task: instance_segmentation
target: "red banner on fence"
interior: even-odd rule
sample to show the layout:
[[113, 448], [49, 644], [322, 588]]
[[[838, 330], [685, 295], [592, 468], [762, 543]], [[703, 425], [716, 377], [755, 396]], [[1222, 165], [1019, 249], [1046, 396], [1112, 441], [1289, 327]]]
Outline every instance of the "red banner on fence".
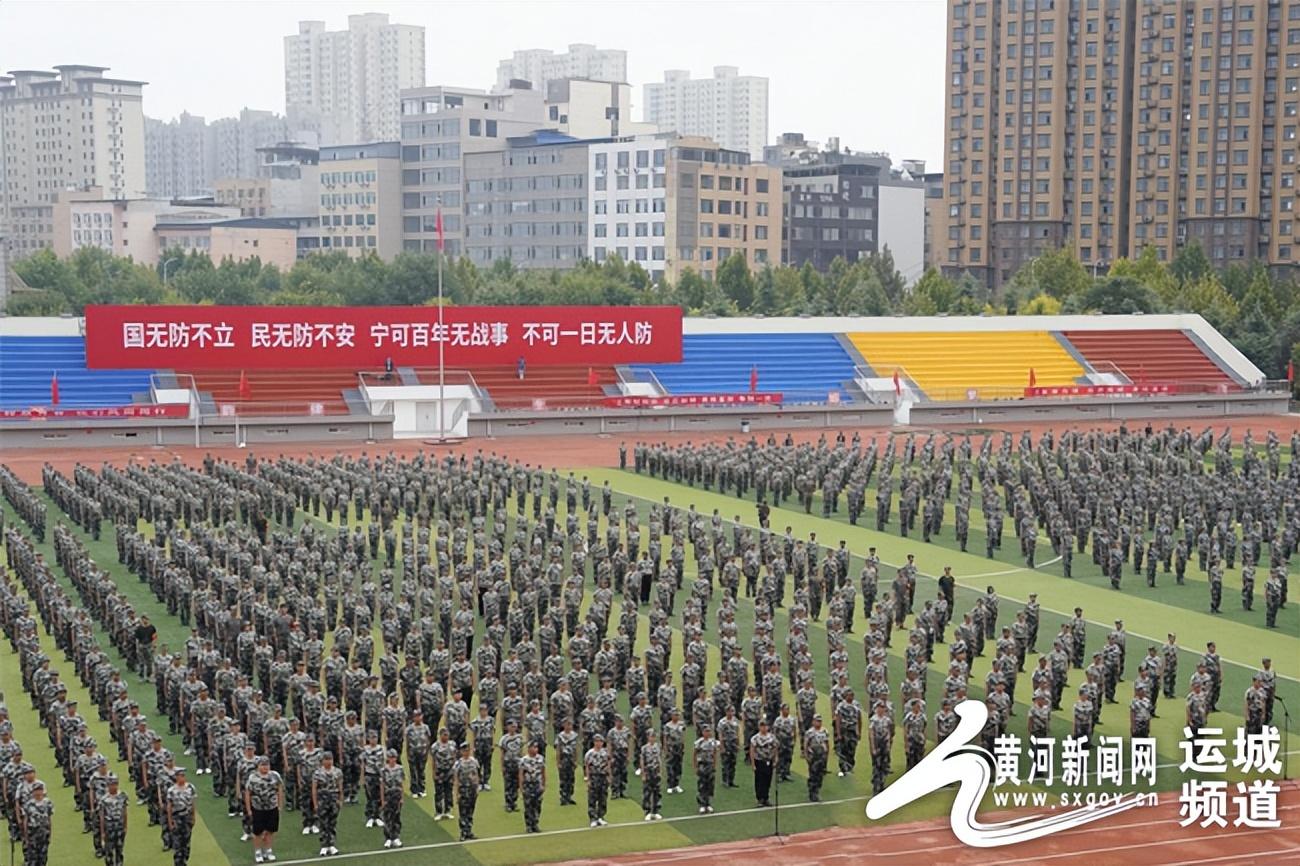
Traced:
[[779, 391], [770, 393], [748, 393], [693, 395], [629, 396], [607, 397], [603, 399], [603, 404], [608, 407], [621, 408], [647, 408], [677, 406], [728, 406], [781, 404], [783, 396]]
[[1116, 384], [1107, 385], [1045, 386], [1026, 388], [1024, 393], [1025, 397], [1060, 397], [1126, 395], [1165, 395], [1175, 393], [1176, 386], [1169, 384]]
[[391, 359], [395, 365], [436, 366], [440, 343], [444, 348], [445, 362], [452, 366], [515, 365], [522, 359], [526, 365], [596, 365], [679, 362], [682, 355], [682, 316], [680, 307], [444, 307], [440, 326], [437, 307], [88, 306], [85, 311], [87, 365], [92, 368], [253, 369], [313, 368], [374, 369]]
[[33, 407], [26, 409], [14, 409], [0, 410], [0, 420], [45, 420], [143, 418], [188, 418], [190, 407], [186, 404], [140, 404], [128, 406], [85, 408]]

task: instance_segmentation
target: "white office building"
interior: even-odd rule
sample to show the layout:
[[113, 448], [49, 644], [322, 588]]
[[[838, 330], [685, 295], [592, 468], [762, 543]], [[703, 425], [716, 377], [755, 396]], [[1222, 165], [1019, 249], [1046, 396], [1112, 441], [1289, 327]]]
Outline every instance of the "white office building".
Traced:
[[321, 145], [396, 140], [400, 133], [399, 94], [402, 89], [421, 87], [425, 84], [425, 29], [421, 26], [389, 23], [388, 15], [381, 13], [349, 15], [347, 31], [327, 31], [323, 21], [301, 21], [298, 34], [284, 37], [286, 110], [294, 127], [317, 130]]
[[692, 79], [686, 70], [668, 70], [662, 83], [649, 83], [644, 86], [643, 116], [646, 122], [656, 125], [662, 131], [710, 138], [726, 149], [748, 152], [754, 160], [761, 160], [768, 133], [768, 78], [758, 76], [740, 76], [737, 67], [717, 66], [712, 78]]
[[657, 280], [663, 279], [668, 257], [668, 160], [674, 137], [667, 135], [642, 135], [610, 141], [593, 141], [588, 146], [588, 255], [599, 264], [611, 255], [617, 255], [625, 261], [636, 261]]
[[615, 49], [597, 49], [593, 44], [570, 44], [568, 52], [558, 54], [548, 49], [528, 49], [514, 52], [511, 58], [499, 62], [495, 90], [499, 93], [510, 88], [512, 81], [529, 81], [534, 89], [546, 94], [550, 81], [568, 78], [620, 83], [627, 81], [627, 51]]

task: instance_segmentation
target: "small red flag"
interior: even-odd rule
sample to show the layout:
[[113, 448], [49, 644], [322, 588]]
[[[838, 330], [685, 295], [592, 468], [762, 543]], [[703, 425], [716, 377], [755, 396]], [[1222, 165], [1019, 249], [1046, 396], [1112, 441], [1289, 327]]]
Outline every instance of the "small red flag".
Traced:
[[1288, 362], [1287, 373], [1287, 381], [1290, 383], [1294, 383], [1295, 379], [1295, 365], [1293, 360]]
[[50, 402], [51, 406], [55, 406], [59, 405], [60, 399], [59, 385], [56, 371], [52, 376], [50, 387]]
[[896, 369], [893, 374], [893, 382], [896, 395], [901, 396], [902, 392], [901, 381], [898, 371]]
[[598, 384], [598, 377], [594, 369], [594, 368], [589, 367], [587, 373], [587, 382], [588, 386], [594, 386]]
[[445, 244], [444, 231], [444, 226], [440, 206], [436, 213], [435, 229], [437, 238], [437, 248], [441, 253], [444, 249]]
[[1036, 386], [1036, 373], [1034, 368], [1030, 366], [1028, 376], [1028, 385], [1032, 388]]
[[757, 365], [753, 365], [751, 368], [749, 383], [749, 388], [750, 392], [757, 392], [758, 384], [759, 377]]
[[239, 398], [242, 400], [247, 400], [251, 398], [251, 387], [245, 370], [241, 370], [238, 391]]

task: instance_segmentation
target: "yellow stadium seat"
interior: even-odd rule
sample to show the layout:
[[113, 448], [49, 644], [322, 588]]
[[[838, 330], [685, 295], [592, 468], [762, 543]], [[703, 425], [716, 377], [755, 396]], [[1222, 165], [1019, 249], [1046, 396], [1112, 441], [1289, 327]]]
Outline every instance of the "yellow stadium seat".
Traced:
[[1074, 385], [1087, 372], [1048, 331], [1006, 331], [1001, 332], [978, 332], [850, 333], [846, 336], [879, 376], [889, 377], [897, 370], [932, 400], [966, 399], [973, 388], [978, 399], [1002, 399], [1019, 397], [1030, 383], [1030, 369], [1038, 386]]

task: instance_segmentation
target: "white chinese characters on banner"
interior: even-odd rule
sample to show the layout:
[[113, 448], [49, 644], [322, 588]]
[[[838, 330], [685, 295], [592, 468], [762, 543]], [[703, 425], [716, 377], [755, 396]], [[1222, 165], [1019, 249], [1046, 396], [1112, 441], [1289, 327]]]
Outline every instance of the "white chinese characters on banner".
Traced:
[[171, 322], [125, 322], [122, 327], [123, 348], [134, 349], [234, 348], [233, 327], [224, 322], [216, 323], [201, 322], [195, 323]]
[[[1227, 828], [1230, 818], [1233, 827], [1280, 828], [1277, 802], [1280, 786], [1272, 779], [1256, 779], [1238, 782], [1232, 786], [1224, 779], [1193, 778], [1183, 782], [1179, 798], [1181, 826], [1217, 827]], [[1231, 765], [1243, 773], [1281, 773], [1279, 730], [1271, 725], [1253, 733], [1239, 727], [1232, 742], [1235, 752]], [[1228, 761], [1223, 750], [1228, 746], [1222, 729], [1202, 727], [1195, 730], [1185, 726], [1183, 740], [1180, 744], [1183, 753], [1182, 770], [1211, 775], [1225, 775], [1228, 770]]]

